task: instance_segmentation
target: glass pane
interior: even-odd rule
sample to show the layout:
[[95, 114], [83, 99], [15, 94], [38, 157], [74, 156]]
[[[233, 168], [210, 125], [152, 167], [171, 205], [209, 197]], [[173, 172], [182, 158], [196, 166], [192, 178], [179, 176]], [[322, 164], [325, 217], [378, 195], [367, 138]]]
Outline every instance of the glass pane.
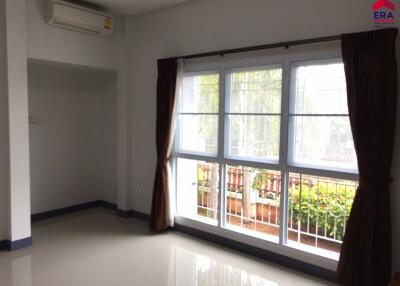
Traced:
[[218, 146], [218, 115], [178, 115], [179, 136], [179, 141], [177, 145], [178, 151], [195, 152], [200, 153], [204, 153], [213, 155], [217, 154]]
[[237, 230], [259, 235], [266, 236], [271, 240], [276, 240], [279, 236], [279, 218], [281, 185], [281, 173], [277, 171], [239, 166], [227, 166], [226, 173], [226, 225], [232, 227]]
[[348, 114], [347, 101], [346, 82], [343, 63], [332, 63], [330, 64], [315, 64], [301, 65], [295, 69], [295, 79], [292, 81], [295, 85], [293, 92], [294, 92], [294, 98], [292, 98], [292, 112], [299, 114]]
[[177, 159], [177, 194], [178, 204], [177, 208], [178, 214], [191, 217], [206, 218], [217, 221], [218, 217], [219, 191], [219, 165], [216, 163], [210, 163], [201, 161], [182, 159]]
[[282, 78], [282, 68], [272, 68], [270, 69], [251, 71], [243, 71], [231, 73], [230, 99], [229, 110], [230, 113], [281, 113], [281, 100]]
[[179, 105], [178, 112], [183, 113], [218, 113], [219, 109], [219, 74], [204, 74], [206, 75], [186, 76], [183, 78], [182, 87], [182, 93], [180, 99]]
[[340, 170], [357, 171], [357, 164], [353, 141], [348, 117], [335, 117], [291, 116], [294, 137], [293, 160], [295, 165], [302, 165], [335, 170]]
[[236, 157], [242, 157], [249, 158], [260, 161], [278, 161], [279, 157], [279, 147], [280, 125], [280, 116], [252, 115], [227, 115], [228, 122], [227, 122], [229, 130], [229, 156]]
[[337, 170], [342, 170], [357, 171], [357, 161], [354, 149], [354, 145], [350, 127], [349, 119], [347, 116], [341, 117], [333, 117], [293, 116], [291, 118], [294, 131], [294, 135], [293, 160], [295, 165], [300, 165]]
[[358, 182], [352, 181], [348, 181], [337, 179], [312, 176], [308, 175], [290, 173], [288, 191], [289, 196], [288, 215], [288, 240], [294, 242], [332, 252], [339, 253], [349, 215], [353, 202]]

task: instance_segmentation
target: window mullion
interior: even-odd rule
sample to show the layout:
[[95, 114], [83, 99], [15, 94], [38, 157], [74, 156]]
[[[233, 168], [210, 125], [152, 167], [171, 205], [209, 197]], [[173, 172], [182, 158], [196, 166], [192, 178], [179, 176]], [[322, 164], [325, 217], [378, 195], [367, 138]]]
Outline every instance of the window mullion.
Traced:
[[[189, 79], [186, 91], [188, 101], [186, 111], [179, 114], [172, 156], [172, 169], [175, 175], [175, 189], [179, 186], [180, 198], [179, 215], [212, 226], [204, 227], [206, 231], [213, 228], [217, 234], [226, 235], [231, 231], [239, 233], [238, 238], [245, 243], [252, 243], [254, 237], [274, 244], [265, 243], [265, 247], [288, 249], [296, 248], [305, 251], [335, 259], [336, 245], [340, 246], [346, 224], [348, 202], [353, 200], [357, 185], [357, 174], [353, 173], [345, 161], [335, 160], [336, 153], [343, 150], [343, 160], [350, 157], [351, 145], [341, 146], [342, 136], [348, 144], [351, 138], [348, 132], [341, 136], [339, 131], [346, 127], [348, 114], [342, 108], [345, 102], [344, 78], [338, 69], [330, 70], [328, 64], [335, 63], [330, 59], [312, 62], [314, 56], [283, 55], [278, 58], [257, 62], [248, 59], [240, 62], [226, 60], [213, 62], [211, 71], [194, 72], [187, 76], [212, 75], [209, 79], [204, 78], [201, 99], [198, 104], [205, 107], [200, 109], [192, 108], [191, 95], [194, 91], [193, 79]], [[317, 220], [308, 219], [304, 229], [300, 233], [298, 223], [302, 201], [310, 206], [316, 206], [316, 215], [308, 209], [308, 216]], [[344, 201], [335, 200], [328, 208], [319, 202], [325, 198], [336, 198], [344, 191]], [[327, 233], [327, 222], [323, 225], [322, 216], [336, 220], [329, 225], [334, 228], [333, 234]], [[272, 63], [279, 71], [280, 84], [278, 84], [278, 71], [269, 73], [273, 65], [251, 66]], [[218, 85], [218, 113], [211, 104], [215, 105]], [[318, 150], [319, 146], [334, 146], [327, 151]], [[339, 215], [345, 221], [336, 230]], [[250, 74], [254, 69], [261, 72], [248, 77], [241, 73]], [[302, 235], [302, 241], [291, 236], [296, 232]], [[308, 66], [319, 68], [313, 73], [307, 70]], [[218, 185], [219, 193], [216, 192], [217, 169], [219, 178]], [[322, 157], [325, 153], [332, 155], [333, 159]], [[205, 69], [202, 65], [196, 66], [192, 70]], [[279, 93], [281, 97], [280, 110], [277, 100]], [[314, 160], [309, 154], [321, 156]], [[272, 97], [264, 101], [263, 95]], [[215, 147], [215, 138], [219, 141]], [[216, 207], [219, 213], [215, 217]], [[178, 171], [181, 179], [177, 180]], [[199, 173], [204, 178], [199, 180]], [[247, 240], [246, 235], [253, 237]]]
[[287, 233], [288, 199], [288, 187], [289, 175], [287, 165], [288, 151], [289, 147], [288, 140], [289, 119], [290, 85], [290, 62], [286, 61], [283, 66], [282, 88], [281, 111], [281, 117], [280, 140], [280, 156], [281, 178], [282, 176], [281, 185], [280, 208], [279, 244], [286, 244], [288, 231]]
[[219, 228], [225, 226], [225, 208], [226, 210], [225, 203], [225, 165], [224, 161], [225, 147], [225, 89], [225, 70], [221, 65], [219, 72], [219, 110], [218, 133], [218, 152], [219, 174], [219, 191], [220, 189], [219, 195], [220, 195], [218, 207], [219, 212], [218, 223]]

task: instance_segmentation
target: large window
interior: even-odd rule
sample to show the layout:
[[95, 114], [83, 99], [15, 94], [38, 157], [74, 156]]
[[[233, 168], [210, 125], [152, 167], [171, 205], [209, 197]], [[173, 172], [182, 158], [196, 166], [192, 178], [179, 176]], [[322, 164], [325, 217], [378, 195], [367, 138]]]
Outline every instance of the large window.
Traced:
[[304, 250], [337, 259], [357, 185], [357, 165], [348, 115], [344, 68], [340, 58], [296, 61], [288, 56], [272, 64], [262, 60], [256, 65], [218, 63], [215, 69], [200, 68], [196, 73], [192, 71], [185, 74], [178, 106], [178, 124], [175, 141], [174, 155], [176, 159], [177, 215], [208, 224], [214, 227], [250, 236], [285, 247]]

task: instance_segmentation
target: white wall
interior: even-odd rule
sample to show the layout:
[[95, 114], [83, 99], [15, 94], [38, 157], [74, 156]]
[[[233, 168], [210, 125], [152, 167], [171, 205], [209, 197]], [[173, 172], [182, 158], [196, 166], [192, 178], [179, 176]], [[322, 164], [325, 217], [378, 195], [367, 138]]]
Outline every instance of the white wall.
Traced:
[[29, 113], [31, 117], [30, 132], [31, 167], [31, 191], [32, 213], [36, 213], [100, 199], [115, 203], [117, 196], [117, 109], [116, 73], [63, 65], [56, 65], [34, 61], [29, 63]]
[[30, 224], [30, 193], [29, 160], [28, 113], [26, 46], [25, 0], [6, 0], [1, 2], [0, 23], [1, 28], [0, 37], [0, 61], [1, 65], [0, 72], [0, 99], [1, 103], [0, 118], [0, 134], [2, 138], [0, 144], [1, 163], [0, 168], [1, 174], [0, 197], [1, 201], [0, 222], [0, 239], [18, 240], [30, 237], [31, 233]]
[[[155, 139], [157, 59], [166, 57], [240, 47], [325, 36], [373, 29], [371, 5], [373, 1], [357, 0], [350, 1], [344, 0], [331, 1], [309, 0], [297, 1], [287, 0], [275, 1], [253, 0], [205, 0], [197, 1], [137, 17], [130, 17], [127, 26], [127, 35], [130, 35], [131, 73], [131, 146], [131, 173], [130, 191], [132, 198], [131, 205], [133, 209], [147, 213], [150, 212], [156, 158]], [[400, 241], [400, 194], [395, 194], [394, 199], [393, 225], [395, 232], [394, 241]], [[400, 271], [400, 246], [395, 242], [395, 268]], [[393, 167], [397, 184], [400, 188], [400, 162]], [[398, 128], [400, 134], [400, 124]]]
[[27, 11], [26, 15], [27, 19], [28, 43], [28, 58], [31, 59], [99, 68], [118, 71], [117, 78], [117, 111], [118, 164], [117, 168], [118, 176], [118, 207], [121, 209], [130, 209], [127, 205], [129, 195], [127, 191], [127, 168], [128, 162], [127, 158], [129, 138], [127, 135], [128, 127], [128, 115], [129, 101], [127, 89], [127, 71], [129, 68], [128, 53], [125, 53], [124, 24], [124, 19], [118, 16], [114, 16], [114, 32], [111, 38], [100, 37], [50, 26], [45, 23], [45, 4], [46, 0], [26, 0], [27, 6]]
[[[118, 198], [117, 203], [120, 210], [130, 210], [130, 203], [129, 180], [130, 174], [128, 170], [131, 161], [129, 156], [131, 148], [130, 125], [130, 87], [129, 76], [131, 67], [130, 62], [131, 57], [129, 44], [130, 34], [124, 32], [121, 45], [120, 68], [118, 74], [118, 93], [117, 104], [118, 146]], [[123, 31], [125, 31], [125, 21], [123, 21]]]
[[6, 31], [5, 4], [5, 0], [1, 0], [0, 3], [0, 241], [8, 238], [8, 231], [9, 209], [8, 203], [9, 201], [9, 171], [8, 124], [8, 102], [7, 79], [7, 61], [6, 48], [7, 40]]
[[122, 23], [120, 17], [115, 17], [115, 29], [111, 38], [100, 37], [68, 30], [50, 26], [45, 23], [45, 0], [26, 0], [27, 6], [28, 58], [45, 60], [73, 64], [85, 65], [94, 67], [118, 69], [120, 61], [120, 49], [122, 34]]
[[31, 236], [30, 207], [30, 187], [29, 164], [28, 95], [27, 80], [27, 62], [26, 21], [25, 14], [26, 8], [24, 0], [7, 0], [6, 4], [7, 26], [7, 47], [8, 89], [9, 138], [10, 160], [10, 239], [13, 241], [26, 238]]
[[[124, 62], [121, 51], [123, 28], [122, 18], [116, 17], [115, 34], [110, 38], [103, 38], [47, 26], [44, 22], [44, 0], [1, 0], [0, 23], [0, 55], [1, 59], [0, 76], [1, 89], [0, 100], [1, 105], [0, 116], [0, 152], [1, 158], [0, 169], [1, 173], [0, 192], [0, 240], [5, 238], [15, 240], [30, 236], [30, 197], [29, 144], [27, 88], [27, 58], [107, 69], [118, 70], [118, 87], [113, 87], [114, 91], [109, 93], [118, 94], [118, 107], [128, 108], [124, 103], [128, 93], [124, 92], [127, 78], [120, 76], [126, 74], [125, 70], [121, 67]], [[125, 136], [126, 113], [124, 110], [118, 118], [118, 134], [112, 138], [118, 137], [121, 145], [126, 147]], [[97, 197], [115, 201], [115, 196], [108, 192], [108, 184], [111, 185], [111, 180], [104, 183], [101, 190], [96, 189], [101, 195]], [[34, 210], [44, 210], [54, 205], [49, 203], [45, 196], [41, 196], [42, 202], [33, 203]], [[106, 166], [99, 163], [92, 172], [109, 172]], [[123, 161], [118, 166], [118, 172], [123, 173], [126, 169]], [[119, 193], [123, 193], [126, 184], [122, 181]], [[119, 157], [124, 158], [126, 148], [121, 150]], [[58, 206], [60, 201], [56, 199], [53, 204]], [[70, 202], [78, 201], [77, 197]], [[66, 200], [62, 203], [70, 203]]]

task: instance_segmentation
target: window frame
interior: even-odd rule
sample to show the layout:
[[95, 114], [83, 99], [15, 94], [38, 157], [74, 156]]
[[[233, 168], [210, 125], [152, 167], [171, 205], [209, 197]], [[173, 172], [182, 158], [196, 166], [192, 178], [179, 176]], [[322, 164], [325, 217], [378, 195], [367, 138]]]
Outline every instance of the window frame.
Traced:
[[293, 82], [295, 79], [296, 68], [303, 65], [310, 64], [327, 64], [342, 63], [341, 57], [332, 57], [323, 59], [300, 61], [295, 61], [291, 62], [290, 69], [289, 82], [289, 102], [288, 119], [288, 132], [287, 165], [291, 167], [310, 169], [322, 170], [335, 172], [340, 173], [346, 173], [358, 175], [356, 169], [336, 167], [320, 166], [310, 164], [302, 163], [296, 163], [294, 159], [294, 150], [295, 146], [294, 142], [295, 138], [293, 130], [294, 130], [294, 123], [290, 120], [296, 116], [303, 117], [316, 117], [320, 116], [325, 117], [349, 117], [349, 113], [345, 114], [324, 113], [312, 114], [313, 113], [296, 114], [294, 109], [295, 105], [295, 98], [290, 96], [291, 94], [295, 94], [294, 90], [296, 86]]
[[[179, 110], [180, 100], [178, 99], [177, 103], [178, 107], [176, 112], [176, 116], [177, 120], [176, 121], [175, 134], [172, 148], [175, 152], [170, 153], [202, 156], [207, 157], [214, 158], [218, 157], [218, 152], [219, 152], [218, 148], [219, 142], [217, 137], [217, 153], [215, 154], [205, 152], [195, 151], [186, 150], [181, 148], [180, 140], [179, 142], [180, 134], [180, 122], [177, 118], [182, 115], [205, 116], [209, 115], [212, 116], [217, 116], [219, 120], [220, 108], [217, 113], [211, 112], [204, 113], [200, 112], [182, 112]], [[210, 70], [205, 70], [194, 72], [196, 71], [190, 72], [184, 72], [183, 77], [188, 76], [199, 76], [204, 75], [217, 74], [220, 76], [220, 73], [218, 69], [214, 69]], [[219, 121], [218, 122], [218, 127], [217, 136], [219, 136]], [[221, 81], [220, 77], [219, 81]]]
[[[248, 67], [226, 68], [224, 70], [224, 78], [225, 83], [224, 98], [225, 103], [224, 110], [224, 135], [227, 137], [223, 144], [224, 144], [224, 155], [225, 159], [230, 159], [236, 161], [263, 163], [274, 165], [278, 164], [280, 159], [280, 151], [278, 151], [278, 159], [276, 160], [268, 159], [258, 160], [254, 157], [236, 156], [229, 154], [229, 146], [230, 132], [229, 121], [228, 117], [232, 115], [253, 116], [251, 115], [270, 116], [279, 116], [281, 127], [282, 113], [282, 103], [283, 93], [281, 90], [281, 109], [279, 113], [238, 113], [230, 111], [230, 96], [231, 92], [230, 88], [231, 82], [231, 73], [246, 71], [247, 72], [259, 71], [267, 69], [281, 68], [282, 74], [282, 82], [284, 69], [282, 64], [276, 64], [272, 63], [272, 64], [252, 66]], [[281, 144], [279, 135], [279, 149]], [[220, 94], [221, 97], [221, 91]]]
[[[235, 55], [216, 58], [197, 59], [185, 61], [184, 74], [206, 74], [212, 71], [218, 71], [219, 77], [218, 155], [213, 157], [209, 155], [177, 152], [175, 144], [178, 133], [176, 133], [171, 155], [172, 159], [173, 173], [176, 174], [176, 163], [178, 158], [219, 163], [219, 210], [218, 225], [210, 225], [196, 218], [182, 216], [175, 208], [175, 221], [181, 224], [226, 237], [270, 251], [278, 253], [335, 271], [338, 258], [321, 255], [321, 251], [317, 251], [301, 248], [289, 242], [287, 237], [288, 233], [287, 219], [288, 211], [288, 182], [290, 173], [296, 173], [347, 180], [358, 180], [358, 173], [341, 170], [333, 170], [323, 169], [307, 166], [292, 165], [289, 161], [290, 135], [289, 124], [291, 85], [293, 66], [301, 62], [341, 60], [341, 50], [337, 43], [302, 47], [296, 47], [285, 50], [280, 49], [244, 55]], [[237, 70], [255, 70], [276, 65], [282, 67], [282, 79], [279, 148], [279, 162], [269, 162], [228, 156], [227, 115], [229, 115], [227, 84], [227, 77], [230, 72]], [[226, 227], [226, 181], [225, 174], [227, 165], [236, 165], [280, 171], [282, 177], [281, 186], [279, 232], [278, 242], [263, 239], [247, 233], [237, 232]], [[177, 187], [177, 175], [173, 178]]]

